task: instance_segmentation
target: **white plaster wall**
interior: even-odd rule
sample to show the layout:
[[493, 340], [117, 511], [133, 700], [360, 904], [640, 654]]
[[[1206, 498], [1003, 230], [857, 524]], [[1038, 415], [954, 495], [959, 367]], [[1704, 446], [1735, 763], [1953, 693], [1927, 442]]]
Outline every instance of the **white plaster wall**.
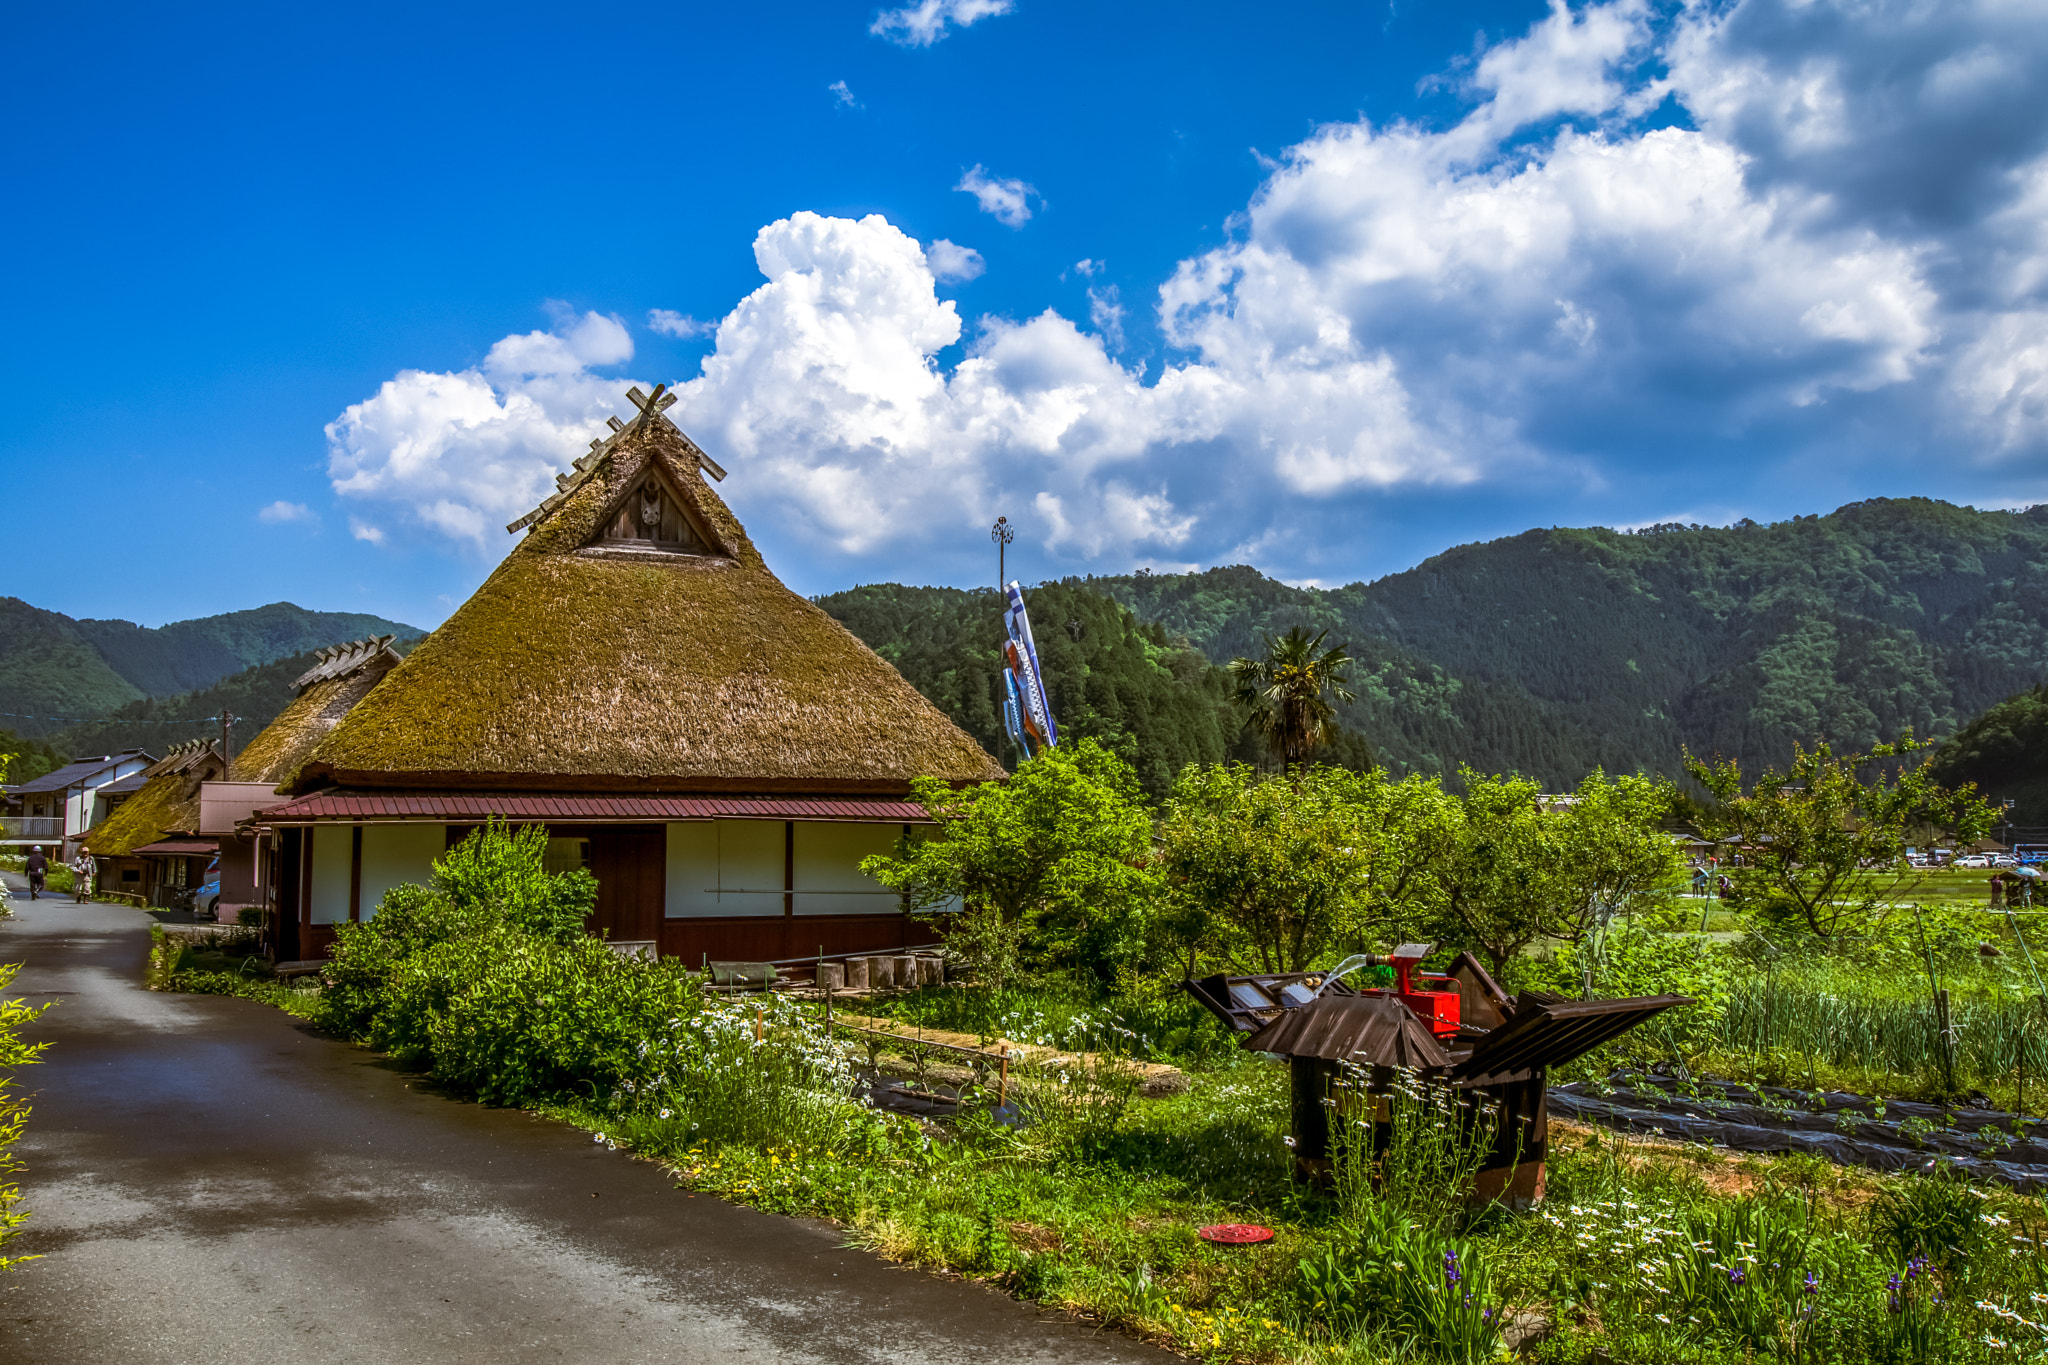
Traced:
[[311, 871], [310, 922], [317, 924], [332, 923], [349, 920], [353, 826], [341, 825], [308, 827], [305, 837], [311, 841]]
[[718, 820], [667, 824], [666, 917], [737, 916], [780, 916], [783, 912], [785, 829], [781, 821]]
[[364, 827], [360, 900], [361, 919], [370, 920], [386, 891], [405, 883], [426, 883], [432, 875], [432, 862], [446, 850], [446, 827], [442, 824], [372, 824]]
[[901, 904], [897, 896], [859, 870], [860, 861], [867, 856], [894, 853], [903, 829], [898, 825], [799, 821], [794, 826], [794, 910], [796, 914], [883, 914], [896, 912]]

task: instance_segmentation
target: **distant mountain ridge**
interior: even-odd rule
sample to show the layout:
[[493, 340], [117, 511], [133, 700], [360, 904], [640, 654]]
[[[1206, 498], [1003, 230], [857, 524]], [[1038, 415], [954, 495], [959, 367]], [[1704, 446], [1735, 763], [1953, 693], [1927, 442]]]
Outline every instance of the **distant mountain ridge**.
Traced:
[[1983, 511], [1920, 498], [1875, 499], [1767, 525], [1747, 521], [1728, 528], [1664, 525], [1633, 533], [1560, 527], [1452, 549], [1400, 574], [1334, 589], [1292, 588], [1242, 566], [1181, 575], [1140, 574], [1076, 579], [1187, 638], [1213, 662], [1256, 651], [1265, 635], [1299, 624], [1328, 629], [1361, 656], [1360, 700], [1346, 717], [1382, 752], [1419, 767], [1512, 767], [1562, 784], [1594, 766], [1675, 770], [1680, 750], [1728, 754], [1750, 764], [1784, 761], [1795, 741], [1861, 748], [1906, 728], [1940, 739], [1991, 705], [2048, 679], [2048, 504], [2021, 511]]
[[[1649, 527], [1637, 532], [1556, 527], [1449, 550], [1399, 574], [1331, 589], [1291, 587], [1244, 565], [1190, 573], [1072, 577], [1029, 593], [1042, 647], [1067, 619], [1089, 622], [1079, 640], [1099, 639], [1113, 623], [1079, 609], [1087, 597], [1111, 600], [1164, 666], [1183, 639], [1212, 666], [1262, 651], [1266, 637], [1303, 624], [1351, 647], [1354, 700], [1339, 716], [1393, 770], [1521, 772], [1562, 788], [1592, 770], [1678, 772], [1682, 753], [1725, 754], [1752, 766], [1786, 761], [1795, 742], [1862, 748], [1907, 729], [1940, 740], [1992, 705], [2048, 680], [2048, 507], [1986, 512], [1927, 499], [1877, 499], [1767, 525]], [[875, 584], [818, 600], [986, 744], [993, 744], [995, 604], [942, 606], [935, 589]], [[1192, 751], [1191, 728], [1094, 701], [1093, 671], [1108, 661], [1075, 658], [1051, 685], [1063, 726], [1070, 711], [1111, 733], [1122, 726], [1141, 765]], [[1223, 707], [1221, 684], [1174, 661], [1181, 689]], [[1222, 746], [1243, 753], [1242, 738], [1223, 735]]]
[[108, 717], [130, 703], [203, 689], [244, 670], [356, 638], [389, 633], [410, 641], [425, 634], [417, 628], [364, 613], [313, 612], [286, 602], [149, 628], [120, 620], [78, 620], [33, 606], [17, 598], [0, 596], [0, 726], [24, 736], [48, 736], [77, 722]]

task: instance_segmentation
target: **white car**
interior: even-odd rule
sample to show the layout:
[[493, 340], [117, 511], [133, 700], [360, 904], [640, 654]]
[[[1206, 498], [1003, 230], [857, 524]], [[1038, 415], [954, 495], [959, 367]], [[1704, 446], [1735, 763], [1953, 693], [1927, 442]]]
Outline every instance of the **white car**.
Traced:
[[1990, 855], [1980, 854], [1972, 854], [1956, 858], [1950, 865], [1957, 868], [1981, 869], [1988, 868], [1993, 864]]

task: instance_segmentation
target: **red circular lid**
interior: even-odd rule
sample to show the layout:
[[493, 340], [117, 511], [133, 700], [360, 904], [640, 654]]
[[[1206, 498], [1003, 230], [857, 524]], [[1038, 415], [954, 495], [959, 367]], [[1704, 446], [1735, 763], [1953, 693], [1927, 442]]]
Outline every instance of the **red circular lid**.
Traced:
[[1246, 1245], [1270, 1241], [1275, 1235], [1272, 1229], [1263, 1226], [1242, 1224], [1221, 1224], [1201, 1227], [1197, 1235], [1203, 1240], [1220, 1245]]

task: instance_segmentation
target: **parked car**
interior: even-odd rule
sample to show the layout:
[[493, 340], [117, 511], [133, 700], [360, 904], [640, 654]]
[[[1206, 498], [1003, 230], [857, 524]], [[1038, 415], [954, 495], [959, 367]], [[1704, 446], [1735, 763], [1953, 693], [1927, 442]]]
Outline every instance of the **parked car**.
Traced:
[[216, 860], [207, 867], [202, 884], [195, 890], [193, 904], [195, 917], [217, 917], [218, 907], [221, 896], [221, 882], [220, 863]]
[[1992, 866], [1992, 859], [1990, 855], [1980, 854], [1970, 854], [1955, 858], [1950, 865], [1957, 868], [1984, 869]]

